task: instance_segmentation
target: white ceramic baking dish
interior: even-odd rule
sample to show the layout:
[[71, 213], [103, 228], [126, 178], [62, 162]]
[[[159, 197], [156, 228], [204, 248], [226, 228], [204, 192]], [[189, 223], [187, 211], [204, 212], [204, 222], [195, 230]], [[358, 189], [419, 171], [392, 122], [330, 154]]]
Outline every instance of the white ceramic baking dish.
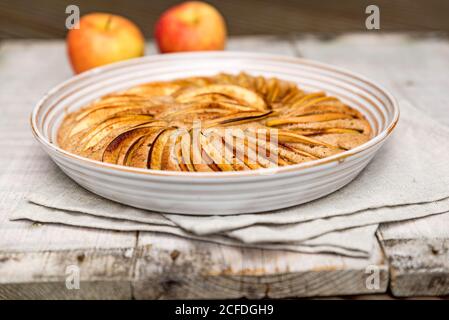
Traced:
[[[298, 205], [324, 196], [339, 189], [351, 181], [366, 166], [389, 136], [396, 125], [399, 117], [399, 107], [392, 95], [370, 80], [351, 72], [328, 65], [303, 59], [251, 53], [231, 52], [204, 52], [148, 56], [94, 69], [74, 77], [51, 90], [36, 106], [31, 116], [32, 131], [37, 140], [57, 165], [69, 176], [83, 187], [103, 197], [132, 206], [155, 211], [200, 215], [205, 214], [221, 215], [260, 212]], [[68, 152], [58, 147], [55, 137], [64, 115], [106, 94], [150, 81], [165, 80], [198, 75], [213, 75], [219, 72], [236, 73], [242, 71], [255, 75], [272, 76], [296, 82], [303, 89], [313, 91], [321, 90], [338, 97], [347, 104], [363, 113], [373, 128], [374, 136], [370, 141], [351, 150], [326, 158], [301, 164], [271, 169], [235, 172], [202, 173], [159, 171], [120, 166], [87, 159]]]

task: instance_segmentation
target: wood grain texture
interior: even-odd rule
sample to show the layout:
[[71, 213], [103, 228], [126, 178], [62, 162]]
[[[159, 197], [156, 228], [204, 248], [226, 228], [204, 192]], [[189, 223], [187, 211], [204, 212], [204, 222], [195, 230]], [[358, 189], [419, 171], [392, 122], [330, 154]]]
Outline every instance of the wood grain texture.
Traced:
[[[334, 255], [316, 254], [305, 254], [277, 251], [245, 249], [215, 245], [175, 238], [147, 236], [140, 238], [139, 247], [142, 251], [136, 266], [136, 281], [134, 285], [134, 297], [138, 299], [172, 299], [176, 298], [197, 299], [211, 298], [215, 299], [232, 298], [277, 298], [321, 296], [385, 292], [388, 284], [388, 268], [378, 247], [374, 248], [374, 254], [369, 260], [340, 257]], [[372, 265], [379, 271], [379, 288], [371, 288], [366, 285]]]
[[387, 256], [391, 271], [391, 288], [393, 295], [401, 297], [407, 296], [426, 295], [430, 296], [441, 295], [449, 295], [449, 213], [432, 217], [400, 223], [394, 223], [381, 226], [378, 231], [378, 237]]
[[[17, 253], [0, 253], [0, 299], [172, 299], [263, 298], [305, 297], [386, 292], [388, 281], [388, 269], [378, 248], [369, 260], [339, 257], [332, 255], [312, 255], [284, 252], [264, 252], [260, 255], [260, 250], [244, 250], [154, 234], [151, 244], [139, 243], [138, 249], [102, 249]], [[66, 287], [67, 267], [78, 266], [80, 271], [80, 289], [70, 290]], [[366, 285], [370, 272], [367, 267], [378, 266], [380, 280], [378, 288], [371, 288]]]
[[[47, 157], [34, 142], [28, 130], [27, 117], [35, 102], [50, 88], [71, 75], [65, 56], [64, 44], [59, 41], [9, 41], [0, 43], [0, 99], [3, 115], [0, 119], [0, 147], [5, 151], [10, 143], [21, 144], [20, 152], [1, 154], [0, 165], [4, 170], [0, 171], [0, 298], [50, 298], [55, 299], [78, 298], [112, 299], [117, 298], [169, 298], [296, 297], [350, 295], [365, 293], [385, 292], [391, 276], [390, 289], [396, 296], [447, 294], [448, 257], [447, 252], [449, 235], [441, 216], [423, 219], [410, 223], [383, 225], [379, 231], [380, 242], [387, 257], [377, 246], [370, 260], [345, 258], [332, 255], [316, 255], [227, 247], [152, 233], [123, 233], [7, 221], [12, 204], [27, 191], [28, 179], [37, 173], [45, 174], [45, 168], [33, 168], [33, 157]], [[445, 109], [449, 99], [441, 88], [447, 85], [449, 42], [438, 38], [419, 38], [401, 35], [360, 35], [356, 34], [326, 39], [311, 37], [243, 37], [232, 39], [227, 47], [232, 50], [268, 52], [289, 55], [297, 55], [332, 63], [366, 74], [384, 84], [402, 99], [406, 99], [449, 125], [449, 114]], [[79, 265], [81, 272], [81, 290], [67, 290], [65, 286], [67, 265]], [[366, 283], [368, 266], [376, 266], [380, 273], [380, 287], [375, 290], [367, 289]], [[5, 183], [13, 174], [17, 179], [12, 186]], [[150, 43], [147, 52], [155, 52], [154, 46]], [[26, 167], [28, 176], [21, 174]]]
[[[226, 19], [230, 35], [259, 35], [263, 34], [280, 35], [305, 32], [338, 33], [353, 31], [365, 31], [365, 8], [369, 5], [374, 4], [378, 5], [381, 11], [381, 31], [442, 31], [449, 32], [449, 22], [446, 16], [449, 9], [449, 3], [444, 0], [397, 0], [393, 1], [385, 0], [370, 1], [366, 0], [342, 0], [338, 1], [330, 0], [311, 1], [305, 0], [242, 0], [209, 0], [210, 3], [217, 7]], [[65, 36], [65, 21], [66, 17], [65, 8], [70, 4], [78, 5], [82, 15], [93, 11], [109, 12], [126, 16], [136, 22], [148, 38], [152, 37], [155, 23], [162, 12], [180, 1], [176, 0], [136, 0], [128, 1], [80, 0], [76, 1], [64, 0], [48, 0], [44, 1], [22, 0], [0, 0], [0, 38], [61, 38]]]
[[[131, 281], [133, 274], [134, 258], [133, 249], [117, 249], [101, 250], [91, 249], [89, 250], [55, 251], [20, 253], [0, 253], [0, 299], [128, 299], [132, 297]], [[66, 279], [73, 266], [79, 267], [80, 284], [78, 289], [71, 289], [66, 286]]]

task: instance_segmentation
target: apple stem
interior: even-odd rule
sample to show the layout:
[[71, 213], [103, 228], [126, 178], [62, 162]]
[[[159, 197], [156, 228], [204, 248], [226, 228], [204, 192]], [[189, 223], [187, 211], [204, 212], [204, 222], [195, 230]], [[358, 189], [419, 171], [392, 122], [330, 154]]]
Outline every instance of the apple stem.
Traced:
[[110, 26], [112, 18], [112, 15], [109, 15], [105, 25], [105, 30], [108, 30]]

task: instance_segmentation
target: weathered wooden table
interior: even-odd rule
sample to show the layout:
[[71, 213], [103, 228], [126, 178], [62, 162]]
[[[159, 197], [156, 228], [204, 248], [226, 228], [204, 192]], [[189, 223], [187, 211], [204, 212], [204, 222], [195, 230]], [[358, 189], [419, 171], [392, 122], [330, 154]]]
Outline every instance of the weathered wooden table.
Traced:
[[[318, 255], [235, 248], [183, 239], [161, 234], [137, 232], [123, 233], [8, 221], [11, 198], [23, 195], [28, 189], [27, 178], [6, 186], [7, 175], [19, 169], [14, 159], [27, 156], [31, 167], [36, 157], [46, 157], [33, 140], [28, 129], [28, 116], [35, 103], [48, 89], [71, 76], [63, 41], [5, 41], [0, 43], [0, 283], [0, 298], [181, 298], [294, 297], [391, 293], [395, 296], [434, 295], [449, 295], [449, 214], [432, 217], [411, 222], [382, 225], [378, 232], [379, 242], [371, 259], [356, 259], [323, 254]], [[384, 84], [400, 99], [405, 99], [449, 126], [449, 40], [429, 35], [379, 34], [374, 32], [326, 38], [311, 35], [281, 38], [277, 37], [247, 37], [230, 39], [228, 50], [265, 52], [306, 57], [332, 63], [364, 74]], [[79, 290], [68, 290], [65, 285], [67, 268], [72, 264], [80, 267], [81, 286]], [[373, 289], [365, 283], [374, 265], [380, 272], [380, 285]], [[7, 152], [10, 143], [23, 145], [22, 152], [17, 154]], [[23, 126], [22, 134], [12, 134], [12, 127]], [[155, 53], [154, 47], [149, 43], [147, 53]]]

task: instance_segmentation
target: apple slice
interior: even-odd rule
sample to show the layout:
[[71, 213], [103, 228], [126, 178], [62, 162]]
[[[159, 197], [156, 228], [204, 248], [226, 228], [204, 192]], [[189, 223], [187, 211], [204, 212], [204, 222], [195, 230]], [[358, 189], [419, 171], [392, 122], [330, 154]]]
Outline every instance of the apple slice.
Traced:
[[371, 134], [371, 129], [369, 124], [366, 120], [353, 118], [354, 119], [341, 119], [328, 121], [324, 122], [306, 123], [300, 123], [290, 124], [282, 127], [283, 129], [292, 131], [293, 130], [313, 130], [336, 129], [348, 129], [358, 131], [363, 134], [370, 136]]
[[[201, 106], [205, 108], [208, 107], [222, 108], [236, 112], [257, 111], [257, 110], [250, 106], [247, 106], [240, 104], [236, 101], [231, 99], [227, 99], [226, 97], [219, 94], [208, 94], [202, 95], [196, 97], [188, 103], [199, 107]], [[216, 98], [210, 99], [209, 96], [218, 97]]]
[[236, 113], [223, 117], [219, 118], [206, 122], [205, 127], [207, 128], [212, 126], [221, 125], [234, 125], [241, 124], [258, 120], [268, 117], [273, 111], [266, 111], [264, 112], [242, 112]]
[[224, 149], [224, 145], [222, 148], [216, 148], [216, 144], [210, 141], [211, 139], [215, 139], [215, 138], [214, 134], [209, 137], [205, 137], [201, 132], [200, 137], [200, 141], [202, 149], [206, 152], [209, 157], [221, 171], [233, 171], [233, 167], [231, 163], [227, 161], [221, 149]]
[[225, 109], [231, 112], [252, 112], [256, 111], [254, 108], [246, 106], [233, 102], [219, 101], [221, 102], [217, 102], [217, 106], [221, 108]]
[[230, 74], [226, 73], [220, 73], [214, 77], [215, 79], [215, 84], [235, 84], [234, 81], [234, 76]]
[[176, 171], [181, 171], [181, 169], [177, 159], [176, 150], [176, 143], [179, 137], [175, 129], [175, 131], [171, 133], [163, 149], [163, 150], [161, 158], [161, 170]]
[[69, 136], [72, 136], [88, 128], [92, 127], [101, 123], [106, 120], [120, 115], [121, 114], [125, 115], [126, 113], [131, 114], [137, 114], [151, 116], [154, 114], [150, 108], [135, 107], [140, 105], [128, 104], [124, 105], [126, 106], [104, 107], [100, 108], [88, 114], [76, 122], [70, 130]]
[[338, 101], [334, 101], [321, 105], [312, 105], [304, 107], [297, 108], [292, 110], [288, 112], [284, 112], [283, 115], [285, 117], [296, 117], [310, 115], [314, 114], [335, 113], [341, 113], [350, 115], [354, 117], [361, 117], [361, 115], [357, 110], [352, 109]]
[[113, 118], [105, 120], [95, 126], [91, 126], [76, 134], [71, 136], [67, 137], [61, 141], [59, 141], [62, 147], [66, 148], [67, 150], [77, 152], [83, 150], [88, 140], [96, 134], [108, 126], [121, 122], [122, 117], [113, 117]]
[[184, 134], [188, 135], [188, 133], [185, 133], [177, 137], [174, 148], [174, 157], [175, 157], [174, 161], [175, 161], [177, 165], [179, 170], [187, 172], [190, 171], [185, 162], [182, 155], [182, 137]]
[[[317, 98], [304, 101], [301, 105], [300, 108], [306, 108], [310, 106], [321, 104], [324, 102], [334, 102], [339, 100], [335, 97], [323, 96], [324, 97], [319, 97]], [[296, 107], [298, 107], [297, 105]]]
[[259, 77], [256, 77], [255, 83], [256, 91], [261, 95], [265, 97], [268, 91], [268, 86], [266, 82], [264, 77], [260, 76], [258, 76]]
[[320, 92], [309, 93], [299, 97], [297, 100], [293, 100], [290, 102], [290, 106], [291, 108], [295, 108], [299, 107], [305, 103], [306, 102], [316, 98], [326, 97], [326, 95], [325, 93], [320, 91]]
[[139, 139], [144, 136], [159, 129], [158, 128], [152, 127], [139, 127], [124, 131], [111, 141], [103, 151], [102, 160], [104, 162], [112, 163], [117, 164], [123, 164], [126, 156], [130, 147]]
[[279, 155], [281, 159], [286, 159], [289, 163], [294, 164], [302, 163], [308, 161], [314, 160], [319, 158], [315, 156], [314, 155], [291, 148], [291, 149], [283, 145], [280, 145], [279, 150]]
[[86, 133], [81, 139], [79, 143], [82, 147], [81, 150], [84, 151], [92, 147], [114, 130], [120, 128], [125, 128], [141, 124], [150, 121], [153, 117], [144, 115], [140, 116], [136, 115], [131, 115], [127, 116], [115, 117], [110, 119], [93, 128]]
[[302, 143], [304, 144], [321, 146], [333, 149], [337, 148], [333, 146], [324, 142], [311, 138], [303, 136], [290, 132], [282, 130], [278, 130], [277, 135], [278, 141], [282, 143], [290, 143], [288, 142], [297, 143]]
[[270, 102], [270, 103], [275, 101], [279, 96], [281, 93], [282, 88], [279, 82], [276, 78], [270, 78], [267, 83], [267, 93], [265, 97], [266, 101]]
[[309, 158], [311, 159], [309, 160], [315, 160], [320, 158], [319, 156], [311, 154], [311, 153], [295, 148], [291, 145], [281, 145], [282, 147], [292, 151], [297, 154], [304, 157]]
[[80, 153], [80, 155], [96, 160], [100, 161], [103, 155], [104, 151], [107, 146], [114, 138], [122, 133], [122, 132], [128, 130], [126, 129], [119, 129], [115, 130], [109, 135], [101, 140], [99, 143], [92, 147]]
[[229, 130], [225, 130], [224, 135], [224, 143], [227, 148], [232, 151], [234, 158], [241, 163], [243, 163], [246, 168], [251, 169], [258, 169], [262, 167], [258, 164], [256, 154], [245, 144], [244, 140], [233, 135]]
[[171, 136], [174, 130], [173, 128], [166, 129], [162, 131], [154, 140], [149, 151], [147, 168], [157, 170], [162, 170], [162, 165], [164, 148]]
[[182, 159], [178, 159], [178, 162], [180, 162], [184, 164], [188, 170], [192, 172], [196, 171], [194, 166], [192, 163], [191, 147], [192, 141], [191, 136], [189, 132], [187, 132], [181, 135], [181, 143], [180, 141], [181, 149], [181, 153]]
[[235, 141], [236, 157], [245, 162], [245, 164], [251, 168], [258, 168], [263, 167], [265, 168], [276, 167], [277, 163], [271, 159], [264, 157], [268, 152], [259, 152], [261, 151], [254, 139], [252, 139], [241, 130], [230, 130], [229, 133], [236, 138]]
[[168, 113], [167, 114], [166, 118], [171, 120], [174, 119], [185, 117], [190, 114], [197, 114], [195, 115], [204, 114], [209, 114], [213, 113], [218, 114], [227, 114], [231, 111], [221, 108], [216, 104], [206, 103], [208, 104], [195, 105], [188, 108], [177, 111], [176, 112]]
[[201, 155], [203, 160], [213, 172], [220, 172], [221, 170], [213, 161], [205, 151], [203, 148], [201, 151]]
[[137, 126], [140, 123], [130, 122], [123, 123], [123, 124], [114, 129], [109, 131], [109, 133], [100, 140], [94, 145], [86, 149], [79, 151], [79, 154], [86, 157], [96, 160], [100, 160], [103, 154], [104, 150], [111, 141], [121, 133]]
[[345, 150], [338, 147], [339, 146], [334, 146], [331, 148], [326, 147], [322, 146], [315, 146], [302, 143], [292, 143], [288, 142], [290, 143], [281, 143], [285, 146], [293, 150], [299, 154], [300, 152], [301, 151], [311, 155], [317, 158], [323, 158], [334, 155], [340, 153], [344, 151]]
[[135, 95], [148, 97], [149, 96], [166, 96], [172, 94], [181, 88], [181, 84], [166, 82], [152, 82], [154, 83], [149, 83], [141, 85], [128, 89], [123, 92], [125, 94], [135, 94]]
[[147, 168], [149, 151], [155, 138], [166, 128], [156, 128], [151, 133], [141, 137], [132, 144], [126, 152], [123, 161], [123, 165], [141, 168]]
[[224, 141], [224, 134], [225, 130], [213, 129], [215, 130], [207, 130], [207, 132], [203, 132], [207, 145], [205, 147], [203, 144], [203, 149], [207, 152], [209, 156], [220, 169], [222, 171], [238, 171], [250, 169], [244, 164], [244, 162], [236, 158], [234, 154], [233, 149], [228, 146]]
[[258, 110], [262, 111], [267, 109], [265, 102], [259, 95], [252, 91], [242, 87], [234, 85], [226, 85], [214, 84], [216, 85], [211, 85], [200, 88], [196, 88], [188, 90], [182, 91], [179, 95], [175, 96], [175, 100], [182, 103], [189, 102], [191, 98], [201, 95], [212, 93], [222, 94], [231, 98], [239, 102], [240, 104], [250, 106]]
[[87, 116], [101, 109], [115, 108], [120, 107], [126, 107], [133, 106], [141, 108], [148, 107], [157, 103], [154, 100], [147, 98], [137, 96], [133, 95], [127, 95], [123, 96], [114, 96], [103, 98], [93, 103], [87, 107], [79, 111], [76, 115], [75, 120], [80, 121]]
[[280, 166], [284, 166], [293, 163], [303, 162], [304, 160], [297, 155], [290, 151], [286, 149], [275, 140], [274, 142], [271, 134], [267, 132], [264, 134], [260, 134], [260, 131], [256, 132], [247, 131], [245, 133], [251, 143], [256, 146], [258, 154], [263, 157], [267, 159], [273, 163]]
[[114, 95], [105, 97], [74, 113], [70, 115], [70, 119], [76, 121], [74, 122], [79, 122], [86, 118], [92, 117], [95, 118], [104, 114], [102, 113], [110, 113], [115, 111], [114, 109], [126, 108], [127, 109], [142, 109], [153, 108], [157, 106], [162, 106], [168, 103], [173, 103], [173, 99], [169, 97], [142, 97], [134, 95], [128, 95], [116, 96]]
[[356, 135], [361, 134], [361, 131], [351, 129], [337, 128], [330, 128], [326, 129], [319, 129], [299, 130], [301, 129], [295, 130], [289, 130], [297, 134], [306, 136], [310, 136], [328, 134], [332, 134], [332, 133], [336, 134], [340, 133], [341, 134], [351, 134]]
[[292, 89], [291, 89], [289, 93], [286, 95], [285, 95], [281, 101], [283, 104], [290, 105], [295, 101], [296, 101], [304, 97], [305, 95], [305, 93], [303, 91], [296, 88]]
[[246, 73], [245, 72], [241, 72], [235, 77], [234, 75], [234, 80], [237, 85], [241, 86], [253, 91], [255, 90], [255, 82], [253, 78]]
[[302, 116], [298, 117], [280, 118], [267, 120], [266, 123], [267, 126], [276, 126], [288, 124], [307, 123], [318, 122], [322, 122], [334, 120], [345, 119], [352, 119], [353, 117], [349, 115], [342, 113], [326, 113], [324, 114], [318, 114]]
[[339, 132], [341, 133], [337, 133], [323, 134], [316, 137], [315, 139], [337, 146], [342, 149], [349, 150], [368, 141], [369, 140], [369, 136], [363, 134], [357, 133], [356, 134], [352, 133], [345, 133]]
[[192, 163], [196, 171], [201, 171], [199, 172], [206, 171], [204, 172], [221, 171], [213, 164], [213, 160], [203, 151], [201, 143], [201, 129], [194, 127], [190, 132], [191, 149], [190, 152]]
[[203, 94], [195, 96], [189, 99], [189, 102], [194, 103], [199, 103], [224, 102], [237, 103], [237, 101], [228, 96], [224, 95], [220, 93], [205, 93], [207, 94]]
[[247, 170], [251, 169], [245, 165], [244, 161], [242, 161], [235, 156], [235, 151], [231, 143], [225, 143], [225, 134], [226, 130], [215, 129], [215, 130], [209, 132], [208, 129], [207, 135], [211, 138], [209, 141], [214, 147], [217, 151], [218, 150], [227, 162], [232, 165], [233, 169], [237, 171]]

